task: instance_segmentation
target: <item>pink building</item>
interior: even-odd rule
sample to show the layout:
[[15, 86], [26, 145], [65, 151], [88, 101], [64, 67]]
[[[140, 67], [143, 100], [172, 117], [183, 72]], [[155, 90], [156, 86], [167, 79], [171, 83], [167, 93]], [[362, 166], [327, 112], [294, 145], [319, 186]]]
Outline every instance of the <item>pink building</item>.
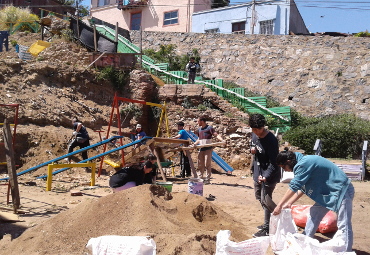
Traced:
[[190, 32], [192, 26], [191, 21], [192, 13], [211, 9], [212, 0], [137, 0], [91, 0], [91, 16], [114, 25], [118, 22], [119, 27], [129, 30], [139, 30], [141, 25], [142, 31], [156, 31], [179, 32]]

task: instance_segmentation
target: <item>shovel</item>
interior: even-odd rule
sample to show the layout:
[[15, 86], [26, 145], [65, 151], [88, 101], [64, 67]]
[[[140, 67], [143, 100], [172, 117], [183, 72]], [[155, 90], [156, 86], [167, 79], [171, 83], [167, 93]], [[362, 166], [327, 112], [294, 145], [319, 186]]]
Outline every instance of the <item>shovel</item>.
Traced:
[[[276, 207], [276, 205], [273, 201], [271, 197], [267, 194], [262, 198], [262, 202], [265, 206], [270, 212], [271, 213], [273, 212]], [[263, 194], [265, 194], [265, 184], [266, 183], [262, 182], [263, 190]]]

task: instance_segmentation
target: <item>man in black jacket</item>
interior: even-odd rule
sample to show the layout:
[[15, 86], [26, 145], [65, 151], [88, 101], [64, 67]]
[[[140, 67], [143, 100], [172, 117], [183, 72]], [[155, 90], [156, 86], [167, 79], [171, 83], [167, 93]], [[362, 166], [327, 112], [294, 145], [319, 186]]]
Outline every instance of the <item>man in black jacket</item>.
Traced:
[[149, 159], [142, 165], [137, 165], [127, 166], [118, 171], [110, 177], [109, 185], [113, 190], [113, 192], [116, 192], [144, 184], [145, 180], [152, 179], [151, 176], [152, 176], [151, 172], [153, 168], [153, 164]]
[[266, 122], [265, 117], [260, 114], [252, 114], [249, 118], [249, 124], [252, 129], [251, 152], [255, 156], [252, 168], [253, 174], [255, 196], [257, 200], [259, 200], [264, 210], [264, 224], [257, 227], [260, 230], [254, 234], [253, 237], [267, 236], [269, 232], [270, 211], [266, 207], [263, 202], [265, 195], [269, 195], [271, 197], [276, 185], [280, 180], [281, 176], [281, 172], [276, 162], [276, 159], [279, 152], [279, 147], [277, 138], [265, 128]]

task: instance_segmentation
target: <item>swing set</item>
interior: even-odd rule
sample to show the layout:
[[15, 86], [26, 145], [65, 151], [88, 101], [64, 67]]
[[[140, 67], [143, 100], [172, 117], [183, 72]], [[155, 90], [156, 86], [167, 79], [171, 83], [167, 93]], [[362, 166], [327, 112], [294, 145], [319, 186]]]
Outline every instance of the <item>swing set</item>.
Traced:
[[[121, 136], [123, 135], [121, 127], [121, 122], [120, 111], [119, 107], [121, 102], [135, 103], [139, 104], [146, 105], [153, 107], [157, 107], [161, 109], [160, 119], [158, 125], [156, 136], [157, 137], [159, 136], [162, 122], [165, 121], [165, 125], [168, 138], [170, 135], [167, 115], [166, 104], [160, 104], [149, 102], [144, 101], [125, 98], [117, 96], [117, 93], [115, 93], [113, 102], [109, 121], [105, 139], [109, 138], [110, 131], [113, 124], [114, 115], [116, 115], [117, 119], [118, 135]], [[98, 177], [101, 175], [102, 167], [104, 160], [104, 156], [102, 156], [98, 173]], [[125, 164], [124, 151], [122, 150], [121, 156], [121, 160], [122, 166]], [[123, 139], [121, 137], [118, 142], [123, 146]], [[107, 144], [105, 144], [103, 150], [103, 154], [107, 149]]]

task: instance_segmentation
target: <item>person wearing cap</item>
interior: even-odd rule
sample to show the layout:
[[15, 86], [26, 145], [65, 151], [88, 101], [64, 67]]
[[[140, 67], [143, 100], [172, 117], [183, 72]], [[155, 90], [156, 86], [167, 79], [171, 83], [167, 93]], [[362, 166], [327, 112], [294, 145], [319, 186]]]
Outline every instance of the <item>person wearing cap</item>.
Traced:
[[[137, 124], [136, 127], [136, 128], [133, 135], [132, 136], [132, 140], [134, 141], [139, 140], [146, 136], [146, 134], [142, 129], [142, 128], [141, 124]], [[135, 144], [134, 148], [137, 148], [138, 146], [138, 144]], [[145, 142], [141, 142], [140, 144], [145, 144]]]
[[137, 186], [147, 183], [144, 181], [149, 178], [150, 180], [152, 175], [151, 172], [153, 168], [153, 163], [149, 160], [148, 160], [141, 165], [135, 165], [127, 166], [118, 171], [110, 177], [109, 185], [112, 189], [114, 193], [119, 191], [128, 189]]
[[[192, 176], [191, 175], [191, 169], [188, 157], [186, 156], [182, 150], [180, 152], [180, 162], [181, 172], [180, 176], [183, 178]], [[172, 138], [179, 139], [188, 140], [189, 138], [189, 136], [186, 130], [184, 130], [184, 122], [181, 121], [177, 123], [178, 132], [179, 131], [177, 135]]]
[[[69, 153], [73, 152], [74, 148], [78, 147], [81, 149], [90, 146], [90, 141], [89, 143], [90, 138], [87, 130], [85, 126], [79, 121], [77, 117], [73, 117], [72, 119], [73, 131], [73, 138], [71, 142], [68, 146], [68, 153]], [[87, 150], [86, 150], [81, 153], [82, 155], [83, 160], [84, 160], [88, 159], [88, 155]], [[71, 161], [71, 157], [69, 157], [65, 159], [68, 163]]]
[[136, 129], [135, 140], [139, 140], [146, 136], [146, 134], [142, 129], [142, 128], [141, 124], [137, 124], [136, 127]]

